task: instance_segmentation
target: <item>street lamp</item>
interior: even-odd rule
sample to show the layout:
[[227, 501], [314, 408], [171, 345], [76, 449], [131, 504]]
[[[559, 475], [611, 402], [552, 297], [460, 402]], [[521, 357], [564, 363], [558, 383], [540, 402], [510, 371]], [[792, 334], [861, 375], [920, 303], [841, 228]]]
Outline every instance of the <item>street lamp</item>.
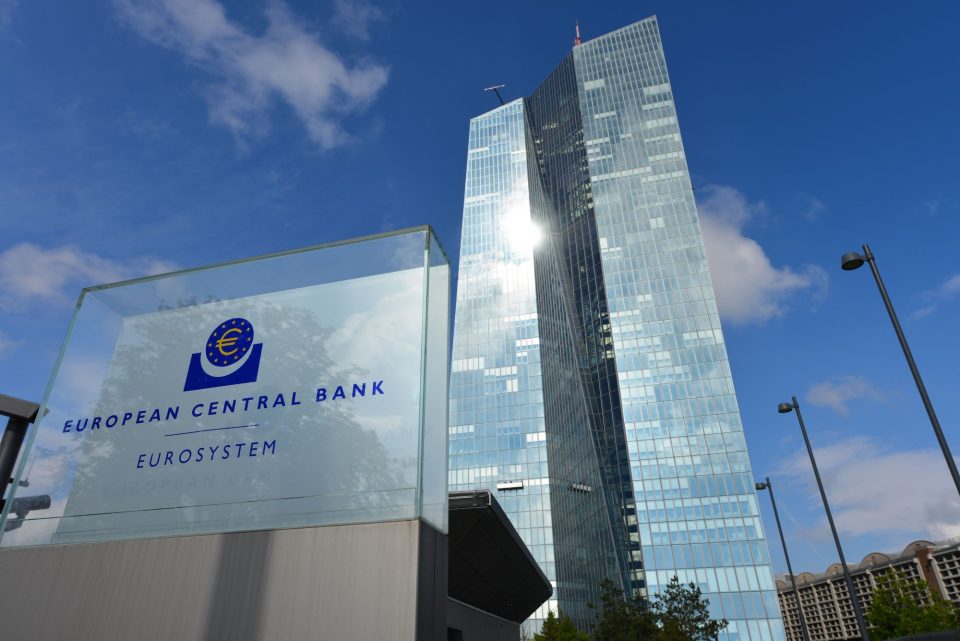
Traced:
[[775, 500], [774, 493], [770, 479], [767, 477], [764, 482], [758, 482], [754, 485], [757, 491], [768, 490], [772, 505], [777, 526], [788, 570], [790, 576], [795, 598], [800, 622], [803, 641], [810, 641], [808, 630], [799, 594], [795, 577], [789, 557], [785, 540]]
[[837, 550], [841, 563], [847, 588], [861, 633], [863, 641], [869, 641], [868, 633], [859, 598], [856, 593], [850, 573], [842, 548], [818, 469], [796, 397], [794, 396], [791, 403], [779, 403], [777, 412], [784, 414], [794, 411], [797, 417], [808, 453]]
[[955, 484], [958, 494], [960, 494], [960, 474], [947, 442], [945, 438], [931, 402], [886, 289], [877, 267], [875, 258], [868, 245], [863, 244], [863, 255], [856, 252], [844, 254], [841, 259], [841, 266], [844, 271], [851, 271], [860, 268], [865, 262], [869, 264], [873, 275], [905, 356], [927, 413]]

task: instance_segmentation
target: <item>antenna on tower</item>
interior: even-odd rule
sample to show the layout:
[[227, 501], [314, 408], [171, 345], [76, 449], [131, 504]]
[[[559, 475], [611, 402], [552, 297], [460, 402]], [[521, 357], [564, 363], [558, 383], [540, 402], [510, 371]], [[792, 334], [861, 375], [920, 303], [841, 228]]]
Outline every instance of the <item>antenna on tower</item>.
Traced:
[[575, 38], [573, 43], [574, 47], [579, 46], [581, 43], [581, 37], [579, 27], [579, 23], [577, 20], [576, 25], [575, 31], [576, 33]]
[[504, 100], [499, 92], [499, 88], [503, 88], [507, 85], [503, 84], [493, 86], [483, 89], [487, 92], [492, 90], [496, 95], [499, 100], [500, 105], [504, 105], [505, 101]]

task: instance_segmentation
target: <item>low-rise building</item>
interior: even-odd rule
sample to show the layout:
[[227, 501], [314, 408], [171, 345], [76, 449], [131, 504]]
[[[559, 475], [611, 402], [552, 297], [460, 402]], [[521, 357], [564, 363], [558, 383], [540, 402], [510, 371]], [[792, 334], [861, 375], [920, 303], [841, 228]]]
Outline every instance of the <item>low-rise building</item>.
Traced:
[[[899, 555], [890, 555], [878, 552], [868, 554], [859, 565], [851, 568], [851, 579], [865, 613], [869, 609], [879, 578], [894, 570], [907, 580], [920, 579], [927, 581], [934, 593], [960, 604], [960, 542], [933, 543], [925, 540], [911, 542]], [[795, 576], [801, 605], [811, 641], [842, 641], [862, 639], [840, 563], [834, 563], [821, 574], [802, 572]], [[779, 601], [788, 641], [803, 641], [797, 602], [789, 575], [778, 577], [776, 581]], [[920, 594], [919, 599], [930, 599], [926, 594]]]

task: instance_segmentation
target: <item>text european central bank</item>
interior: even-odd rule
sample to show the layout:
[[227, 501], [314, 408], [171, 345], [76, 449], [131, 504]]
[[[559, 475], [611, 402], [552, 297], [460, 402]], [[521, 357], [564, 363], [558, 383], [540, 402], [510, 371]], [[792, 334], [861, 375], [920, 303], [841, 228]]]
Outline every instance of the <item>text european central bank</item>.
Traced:
[[148, 536], [421, 518], [446, 530], [446, 419], [447, 333], [448, 265], [428, 228], [84, 290], [45, 402], [46, 411], [17, 474], [33, 494], [49, 494], [51, 507], [25, 515], [5, 514], [3, 546], [90, 541]]

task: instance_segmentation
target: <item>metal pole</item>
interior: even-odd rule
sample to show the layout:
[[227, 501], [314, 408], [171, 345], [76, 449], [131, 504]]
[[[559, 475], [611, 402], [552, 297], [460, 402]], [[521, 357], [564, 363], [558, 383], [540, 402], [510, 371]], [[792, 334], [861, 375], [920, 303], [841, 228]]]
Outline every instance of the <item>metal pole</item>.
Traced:
[[875, 258], [868, 245], [863, 244], [864, 257], [869, 265], [892, 323], [923, 403], [956, 487], [958, 494], [960, 494], [960, 474], [931, 402], [892, 304], [878, 269]]
[[796, 413], [815, 476], [828, 520], [841, 563], [847, 588], [860, 630], [863, 641], [869, 641], [868, 633], [859, 598], [855, 590], [852, 579], [842, 548], [815, 459], [814, 453], [809, 440], [798, 402], [795, 395], [792, 399], [793, 408]]
[[802, 606], [796, 581], [789, 556], [786, 543], [779, 516], [771, 481], [768, 476], [765, 480], [765, 488], [769, 493], [781, 542], [794, 593], [800, 621], [803, 641], [810, 641], [808, 630]]
[[0, 439], [0, 501], [6, 496], [7, 488], [11, 482], [14, 466], [29, 425], [28, 420], [16, 417], [10, 417], [5, 431]]

